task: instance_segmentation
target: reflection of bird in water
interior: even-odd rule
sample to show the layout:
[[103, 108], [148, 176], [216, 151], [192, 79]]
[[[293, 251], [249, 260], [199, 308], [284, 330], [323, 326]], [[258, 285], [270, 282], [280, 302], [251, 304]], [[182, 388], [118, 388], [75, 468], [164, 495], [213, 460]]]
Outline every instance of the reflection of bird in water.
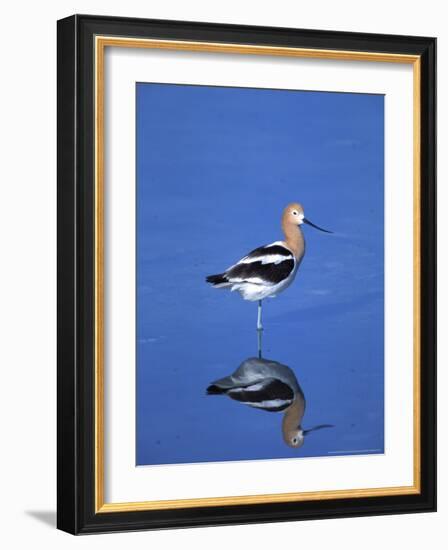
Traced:
[[284, 412], [282, 427], [283, 438], [287, 445], [297, 448], [303, 445], [305, 436], [312, 431], [332, 425], [320, 425], [308, 430], [303, 430], [301, 424], [305, 410], [305, 398], [294, 373], [290, 368], [275, 361], [257, 358], [247, 358], [233, 374], [213, 382], [207, 389], [207, 395], [226, 395], [233, 399], [250, 406], [272, 412]]
[[285, 237], [285, 241], [279, 241], [257, 248], [222, 273], [208, 276], [206, 280], [216, 288], [227, 288], [233, 291], [238, 291], [244, 300], [258, 301], [258, 310], [257, 329], [262, 330], [261, 316], [262, 300], [267, 297], [275, 297], [292, 283], [305, 252], [305, 241], [300, 226], [305, 223], [325, 232], [330, 232], [315, 225], [305, 218], [303, 207], [297, 203], [292, 203], [287, 206], [283, 212], [281, 224]]

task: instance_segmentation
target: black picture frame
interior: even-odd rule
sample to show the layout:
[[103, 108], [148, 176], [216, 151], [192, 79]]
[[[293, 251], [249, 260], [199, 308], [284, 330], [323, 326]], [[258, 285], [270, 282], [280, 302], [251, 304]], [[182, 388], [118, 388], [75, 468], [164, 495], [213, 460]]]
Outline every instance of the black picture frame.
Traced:
[[[436, 38], [261, 27], [78, 15], [58, 21], [58, 170], [58, 389], [57, 412], [58, 420], [57, 527], [72, 534], [299, 520], [436, 511], [436, 151]], [[94, 188], [94, 39], [97, 35], [198, 41], [238, 44], [415, 55], [421, 59], [421, 164], [420, 184], [421, 206], [421, 307], [420, 324], [421, 346], [421, 408], [420, 425], [421, 491], [417, 494], [239, 505], [97, 513], [95, 509], [94, 358], [94, 260], [95, 202]]]

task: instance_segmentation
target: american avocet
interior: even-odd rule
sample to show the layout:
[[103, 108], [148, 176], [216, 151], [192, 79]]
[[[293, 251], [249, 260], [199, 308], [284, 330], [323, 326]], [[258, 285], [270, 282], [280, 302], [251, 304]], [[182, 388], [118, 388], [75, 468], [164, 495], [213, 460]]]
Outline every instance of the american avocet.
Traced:
[[207, 276], [206, 281], [216, 288], [227, 288], [233, 291], [238, 291], [244, 300], [258, 301], [257, 330], [263, 330], [261, 319], [262, 307], [262, 300], [267, 297], [273, 298], [288, 287], [293, 281], [305, 252], [305, 240], [300, 226], [305, 223], [319, 230], [328, 233], [332, 233], [316, 225], [305, 218], [303, 207], [297, 203], [291, 203], [284, 209], [281, 223], [285, 239], [255, 249], [225, 271], [219, 274]]
[[294, 373], [290, 368], [276, 361], [252, 357], [245, 360], [232, 375], [225, 377], [214, 382], [207, 388], [207, 395], [226, 395], [233, 399], [249, 406], [271, 412], [284, 412], [282, 424], [282, 432], [285, 443], [292, 447], [297, 448], [303, 445], [305, 436], [315, 430], [334, 426], [327, 424], [318, 425], [310, 429], [304, 430], [301, 425], [305, 410], [305, 397]]

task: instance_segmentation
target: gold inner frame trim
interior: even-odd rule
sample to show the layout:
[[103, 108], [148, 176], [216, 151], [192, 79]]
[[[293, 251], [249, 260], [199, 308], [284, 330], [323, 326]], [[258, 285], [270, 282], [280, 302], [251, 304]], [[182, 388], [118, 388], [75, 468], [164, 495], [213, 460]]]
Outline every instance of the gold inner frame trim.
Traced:
[[[419, 494], [421, 485], [420, 375], [421, 371], [420, 358], [421, 266], [420, 201], [420, 187], [421, 145], [420, 141], [421, 109], [421, 61], [419, 56], [385, 53], [264, 46], [241, 44], [130, 38], [110, 36], [96, 36], [94, 45], [95, 65], [95, 275], [95, 355], [94, 359], [95, 397], [95, 513], [121, 512], [268, 503], [297, 502], [351, 498]], [[414, 338], [413, 359], [413, 440], [414, 476], [413, 485], [409, 486], [288, 493], [134, 502], [106, 503], [104, 499], [104, 206], [104, 56], [106, 47], [144, 48], [168, 50], [294, 57], [319, 59], [402, 63], [413, 64], [413, 216], [414, 220], [413, 249], [413, 291], [414, 305], [413, 334]]]

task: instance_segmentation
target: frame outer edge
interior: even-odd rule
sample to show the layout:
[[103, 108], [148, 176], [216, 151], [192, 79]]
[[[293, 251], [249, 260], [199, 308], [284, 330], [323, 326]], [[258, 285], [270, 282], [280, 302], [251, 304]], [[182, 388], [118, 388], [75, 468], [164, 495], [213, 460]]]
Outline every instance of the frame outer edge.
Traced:
[[[234, 509], [216, 508], [196, 509], [200, 515], [181, 508], [174, 516], [170, 511], [152, 512], [131, 512], [96, 514], [93, 503], [91, 461], [90, 406], [86, 403], [91, 393], [90, 374], [83, 360], [90, 356], [89, 341], [83, 343], [82, 315], [87, 318], [89, 293], [83, 291], [83, 277], [88, 273], [89, 259], [76, 259], [89, 234], [84, 225], [90, 223], [84, 208], [91, 196], [82, 197], [91, 176], [84, 168], [82, 151], [90, 144], [88, 133], [90, 125], [89, 102], [90, 92], [78, 86], [84, 80], [89, 63], [84, 43], [109, 24], [137, 25], [149, 26], [148, 31], [171, 35], [173, 30], [165, 30], [177, 23], [179, 34], [184, 35], [196, 31], [203, 35], [207, 31], [236, 32], [235, 41], [239, 42], [238, 33], [282, 32], [286, 29], [223, 25], [196, 23], [77, 15], [58, 21], [58, 340], [58, 528], [73, 534], [184, 527], [257, 523], [338, 517], [364, 516], [435, 510], [435, 333], [430, 331], [435, 328], [435, 52], [435, 38], [369, 35], [385, 41], [384, 49], [409, 50], [424, 59], [421, 88], [427, 102], [422, 104], [422, 144], [428, 140], [422, 151], [422, 213], [426, 221], [422, 226], [422, 262], [429, 262], [422, 273], [423, 283], [427, 285], [422, 316], [422, 329], [426, 320], [422, 353], [422, 424], [429, 432], [422, 445], [424, 456], [424, 494], [416, 498], [397, 497], [386, 504], [375, 498], [359, 503], [348, 501], [346, 506], [340, 511], [328, 504], [303, 510], [299, 516], [288, 503], [280, 508], [276, 506], [238, 506]], [[338, 40], [361, 39], [367, 35], [328, 31], [308, 31], [300, 29], [288, 29], [292, 35], [303, 32], [313, 35], [313, 42], [320, 42], [329, 34]], [[289, 43], [289, 37], [280, 36], [279, 41]], [[90, 153], [84, 161], [90, 166]], [[397, 46], [406, 39], [404, 47]], [[426, 245], [429, 249], [423, 254]]]
[[72, 534], [79, 532], [78, 495], [77, 408], [77, 341], [76, 326], [77, 310], [76, 245], [77, 217], [76, 185], [77, 173], [77, 87], [78, 83], [77, 64], [77, 38], [78, 16], [72, 16], [57, 22], [57, 130], [58, 134], [57, 143], [57, 273], [57, 528]]
[[425, 496], [429, 511], [437, 511], [437, 350], [437, 207], [436, 203], [437, 193], [437, 151], [436, 142], [437, 120], [437, 39], [430, 40], [422, 59], [422, 108], [423, 116], [421, 132], [422, 150], [422, 202], [421, 202], [423, 217], [422, 231], [425, 245], [421, 250], [422, 258], [422, 350], [422, 398], [424, 405], [422, 412], [422, 452], [425, 462]]
[[433, 410], [434, 434], [433, 438], [434, 442], [433, 447], [433, 482], [434, 486], [433, 491], [433, 511], [437, 512], [437, 500], [438, 496], [437, 487], [437, 421], [437, 364], [437, 308], [438, 304], [437, 299], [437, 245], [438, 241], [437, 236], [437, 38], [434, 38], [432, 45], [432, 66], [429, 71], [430, 76], [433, 76], [433, 91], [431, 99], [432, 103], [432, 108], [430, 114], [430, 120], [432, 116], [432, 124], [431, 139], [433, 140], [432, 169], [433, 193], [433, 238], [434, 254], [433, 279], [434, 289], [433, 304], [434, 310], [433, 315], [434, 321], [433, 344], [433, 365], [434, 370], [433, 379]]

